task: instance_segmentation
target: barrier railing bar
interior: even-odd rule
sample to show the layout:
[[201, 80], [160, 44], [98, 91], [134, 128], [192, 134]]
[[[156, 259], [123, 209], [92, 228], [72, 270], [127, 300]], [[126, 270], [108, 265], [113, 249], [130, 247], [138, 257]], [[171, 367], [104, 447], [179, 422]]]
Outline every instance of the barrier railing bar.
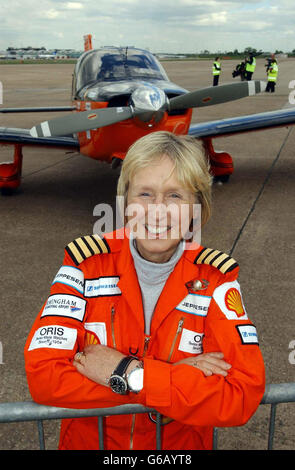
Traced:
[[[268, 450], [272, 450], [273, 446], [275, 427], [276, 409], [276, 405], [280, 403], [288, 403], [295, 402], [295, 382], [290, 383], [267, 384], [265, 390], [263, 397], [260, 404], [271, 404], [269, 427], [268, 440]], [[218, 428], [214, 428], [213, 433], [213, 450], [216, 450], [218, 447]]]
[[45, 420], [71, 418], [88, 417], [95, 417], [112, 415], [131, 414], [144, 413], [151, 412], [155, 413], [154, 408], [147, 408], [142, 405], [136, 404], [126, 404], [118, 406], [105, 408], [78, 409], [57, 407], [42, 405], [29, 401], [24, 402], [14, 402], [0, 403], [0, 423], [21, 422], [39, 420]]
[[[38, 427], [39, 440], [40, 450], [45, 449], [45, 444], [43, 424], [43, 420], [86, 417], [98, 417], [99, 445], [102, 450], [104, 446], [103, 437], [103, 417], [110, 415], [132, 414], [145, 413], [156, 413], [156, 446], [157, 450], [161, 450], [161, 414], [153, 409], [136, 404], [128, 404], [107, 408], [77, 409], [53, 407], [42, 405], [32, 402], [13, 402], [11, 403], [0, 403], [0, 423], [11, 422], [37, 421]], [[271, 411], [269, 427], [268, 446], [269, 450], [273, 448], [274, 432], [275, 428], [276, 406], [279, 403], [284, 403], [295, 402], [295, 382], [291, 383], [267, 384], [264, 395], [260, 404], [271, 404]], [[213, 439], [213, 449], [217, 449], [218, 441], [218, 428], [214, 428]]]
[[295, 402], [295, 382], [291, 382], [288, 383], [267, 384], [265, 390], [263, 397], [260, 404], [273, 404]]
[[104, 446], [103, 429], [103, 421], [104, 417], [103, 416], [99, 416], [98, 419], [98, 424], [99, 442], [99, 449], [104, 450]]
[[272, 450], [273, 449], [274, 431], [275, 426], [276, 410], [277, 404], [273, 404], [275, 403], [271, 404], [270, 418], [269, 425], [268, 444], [268, 450]]
[[[161, 428], [162, 418], [161, 414], [157, 412], [156, 415], [156, 450], [161, 450]], [[99, 444], [99, 449], [104, 450], [104, 437], [103, 439], [104, 425], [103, 420], [104, 416], [99, 416], [98, 419], [98, 424]], [[40, 433], [39, 436], [39, 445], [41, 450], [43, 450], [43, 448], [41, 448]]]
[[39, 445], [40, 450], [45, 450], [45, 440], [44, 431], [43, 422], [42, 420], [38, 420], [37, 423], [38, 427], [38, 431]]
[[161, 450], [161, 422], [162, 418], [161, 414], [157, 412], [156, 415], [156, 450]]

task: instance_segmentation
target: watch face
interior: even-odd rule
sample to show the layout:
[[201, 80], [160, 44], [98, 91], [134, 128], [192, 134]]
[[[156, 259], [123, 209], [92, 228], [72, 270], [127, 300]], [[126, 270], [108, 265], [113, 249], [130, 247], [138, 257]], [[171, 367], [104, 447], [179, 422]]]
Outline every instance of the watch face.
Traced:
[[120, 394], [126, 394], [127, 390], [127, 385], [126, 381], [120, 376], [118, 375], [114, 375], [110, 377], [109, 384], [113, 392]]

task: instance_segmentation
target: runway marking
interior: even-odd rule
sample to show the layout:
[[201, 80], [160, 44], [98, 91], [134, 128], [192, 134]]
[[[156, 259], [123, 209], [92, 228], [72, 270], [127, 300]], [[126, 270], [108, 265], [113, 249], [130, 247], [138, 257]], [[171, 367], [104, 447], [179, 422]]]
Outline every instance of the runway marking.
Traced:
[[241, 237], [250, 217], [254, 211], [257, 203], [261, 196], [273, 172], [275, 166], [290, 135], [293, 129], [293, 128], [294, 127], [290, 128], [285, 138], [284, 139], [282, 144], [267, 173], [265, 178], [255, 199], [242, 225], [235, 239], [229, 254], [231, 256], [236, 247], [238, 242]]

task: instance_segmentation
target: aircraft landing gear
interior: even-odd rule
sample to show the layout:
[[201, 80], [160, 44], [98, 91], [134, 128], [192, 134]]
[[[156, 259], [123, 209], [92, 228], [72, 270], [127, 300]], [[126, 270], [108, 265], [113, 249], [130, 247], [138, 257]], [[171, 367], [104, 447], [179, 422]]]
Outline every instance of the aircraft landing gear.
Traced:
[[214, 176], [213, 178], [213, 182], [216, 183], [227, 183], [229, 181], [230, 175], [221, 175], [217, 176]]
[[114, 170], [120, 169], [123, 161], [122, 159], [114, 156], [112, 159], [111, 168]]
[[15, 144], [14, 154], [14, 158], [13, 162], [1, 163], [0, 166], [0, 190], [3, 195], [9, 195], [13, 193], [20, 185], [21, 181], [22, 163], [23, 156], [22, 151], [22, 145], [19, 144]]
[[225, 183], [229, 181], [230, 176], [233, 172], [233, 162], [232, 158], [228, 153], [221, 151], [215, 151], [211, 138], [205, 138], [201, 140], [203, 140], [205, 149], [209, 160], [211, 169], [211, 173], [213, 177], [214, 182]]

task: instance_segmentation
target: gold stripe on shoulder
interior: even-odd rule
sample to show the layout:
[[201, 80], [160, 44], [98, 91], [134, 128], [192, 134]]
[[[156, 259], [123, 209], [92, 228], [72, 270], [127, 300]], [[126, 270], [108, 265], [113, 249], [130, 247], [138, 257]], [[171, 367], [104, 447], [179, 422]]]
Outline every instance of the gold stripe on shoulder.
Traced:
[[224, 274], [232, 270], [238, 265], [234, 259], [232, 258], [228, 258], [230, 259], [219, 268], [218, 269]]
[[97, 246], [94, 242], [91, 236], [85, 236], [84, 238], [85, 240], [88, 244], [91, 249], [92, 249], [93, 253], [98, 254], [99, 252], [99, 250]]
[[209, 254], [206, 258], [205, 262], [206, 264], [210, 264], [217, 256], [219, 257], [221, 253], [219, 250], [213, 250], [212, 253]]
[[108, 244], [107, 243], [105, 239], [100, 238], [97, 234], [93, 234], [93, 237], [98, 244], [100, 248], [102, 254], [103, 253], [110, 253], [110, 249]]
[[201, 264], [206, 256], [209, 254], [211, 253], [209, 252], [215, 251], [209, 248], [205, 248], [198, 256], [196, 260], [194, 261], [198, 264]]
[[215, 257], [211, 264], [215, 267], [216, 267], [217, 269], [220, 264], [231, 258], [225, 253], [221, 252], [219, 252], [218, 256]]
[[238, 263], [232, 258], [227, 254], [220, 251], [209, 248], [204, 248], [197, 256], [194, 261], [195, 264], [205, 264], [210, 265], [218, 269], [221, 273], [225, 274], [231, 271], [235, 268], [238, 267]]
[[78, 249], [74, 243], [75, 242], [71, 242], [65, 248], [68, 253], [76, 265], [79, 265], [83, 260], [83, 258]]
[[110, 249], [108, 244], [105, 240], [100, 238], [98, 235], [94, 234], [95, 235], [89, 235], [82, 237], [76, 239], [67, 245], [65, 249], [69, 255], [76, 265], [80, 264], [86, 259], [94, 255], [99, 254], [106, 253], [110, 253]]
[[88, 257], [92, 256], [92, 254], [82, 237], [80, 237], [75, 240], [77, 244], [80, 248], [83, 254], [84, 255], [82, 255], [84, 259], [88, 258]]

